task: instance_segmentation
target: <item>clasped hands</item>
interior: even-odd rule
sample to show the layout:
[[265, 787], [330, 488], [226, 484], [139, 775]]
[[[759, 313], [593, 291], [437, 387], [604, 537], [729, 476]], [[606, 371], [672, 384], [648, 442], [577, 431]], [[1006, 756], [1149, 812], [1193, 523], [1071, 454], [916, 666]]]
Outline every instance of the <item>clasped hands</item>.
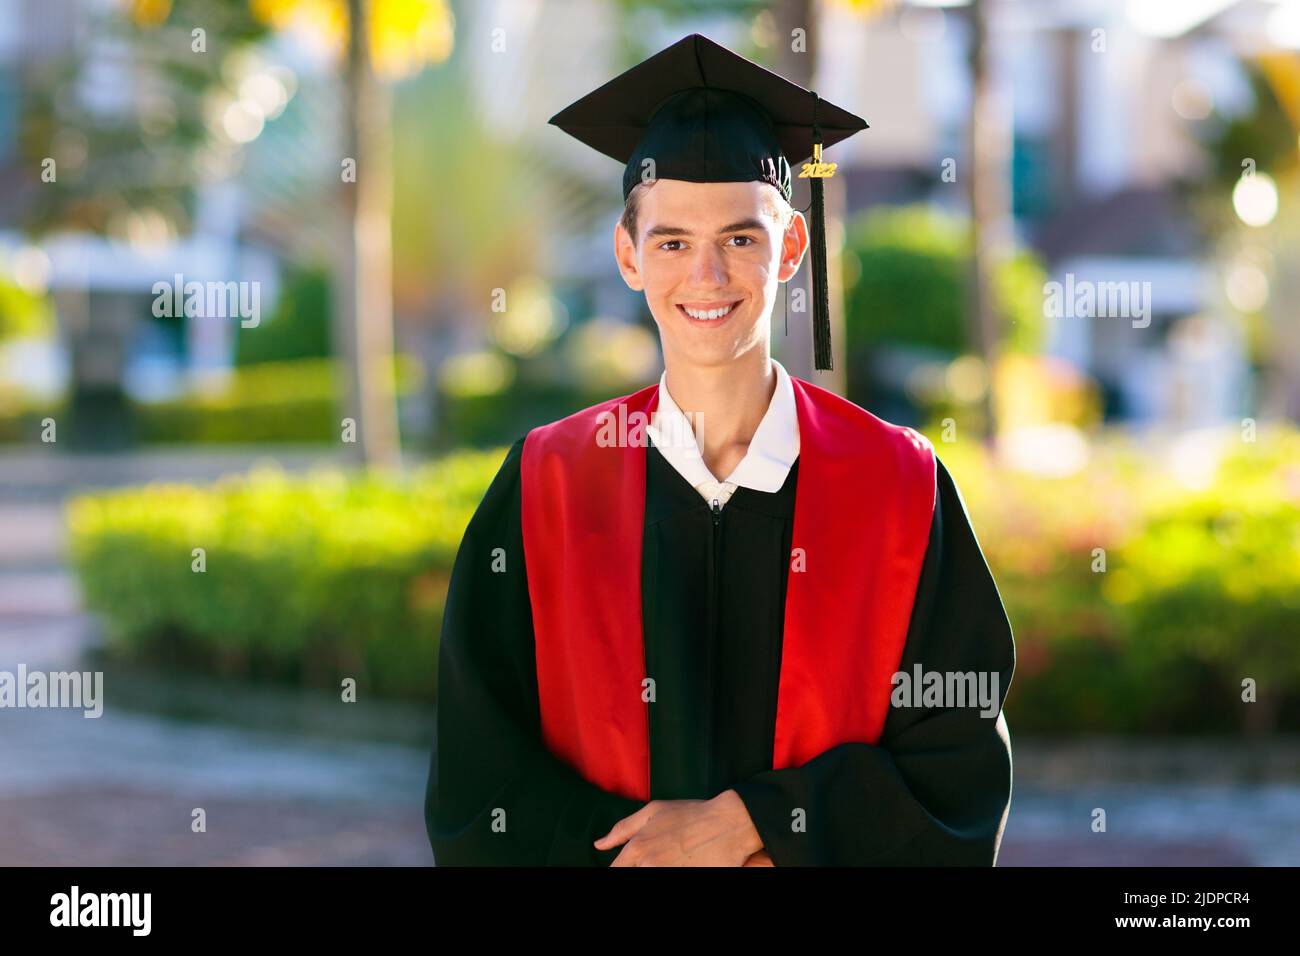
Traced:
[[710, 800], [652, 800], [634, 813], [618, 821], [607, 834], [595, 841], [596, 849], [607, 850], [625, 844], [611, 866], [773, 866], [772, 862], [742, 800], [734, 790], [727, 790]]

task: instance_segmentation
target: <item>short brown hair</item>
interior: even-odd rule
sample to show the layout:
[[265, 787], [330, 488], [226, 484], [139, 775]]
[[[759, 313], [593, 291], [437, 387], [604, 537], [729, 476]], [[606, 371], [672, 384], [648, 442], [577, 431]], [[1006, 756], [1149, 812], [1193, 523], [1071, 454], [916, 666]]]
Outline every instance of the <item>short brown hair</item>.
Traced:
[[637, 246], [639, 238], [637, 230], [638, 212], [641, 199], [644, 191], [654, 185], [657, 180], [651, 180], [638, 182], [630, 192], [625, 202], [625, 206], [621, 217], [620, 222], [630, 236], [634, 246]]
[[[630, 236], [635, 248], [639, 238], [637, 231], [638, 212], [643, 192], [654, 185], [657, 180], [651, 179], [636, 183], [626, 199], [620, 223]], [[783, 231], [789, 226], [794, 214], [794, 210], [781, 194], [773, 188], [776, 217]]]

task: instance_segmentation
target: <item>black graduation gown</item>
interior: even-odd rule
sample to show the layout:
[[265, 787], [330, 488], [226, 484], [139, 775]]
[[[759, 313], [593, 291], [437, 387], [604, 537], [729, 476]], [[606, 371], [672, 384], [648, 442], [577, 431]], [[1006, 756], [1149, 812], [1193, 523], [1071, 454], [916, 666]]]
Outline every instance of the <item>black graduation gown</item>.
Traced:
[[[649, 723], [652, 799], [710, 798], [729, 788], [738, 791], [775, 865], [994, 864], [1011, 795], [1011, 752], [1004, 719], [980, 716], [980, 708], [890, 708], [879, 744], [848, 743], [834, 747], [799, 767], [771, 770], [797, 463], [775, 494], [739, 487], [725, 506], [714, 510], [651, 444], [648, 449], [643, 556], [643, 615], [647, 673], [656, 682]], [[522, 539], [520, 479], [521, 440], [512, 447], [466, 531], [452, 572], [441, 638], [435, 742], [425, 802], [426, 826], [437, 865], [609, 865], [621, 849], [597, 851], [592, 842], [643, 804], [593, 786], [546, 748], [541, 739], [534, 641]], [[936, 509], [900, 670], [998, 672], [999, 711], [1015, 666], [1010, 625], [956, 488], [940, 461]], [[493, 571], [494, 549], [504, 549], [505, 571]]]

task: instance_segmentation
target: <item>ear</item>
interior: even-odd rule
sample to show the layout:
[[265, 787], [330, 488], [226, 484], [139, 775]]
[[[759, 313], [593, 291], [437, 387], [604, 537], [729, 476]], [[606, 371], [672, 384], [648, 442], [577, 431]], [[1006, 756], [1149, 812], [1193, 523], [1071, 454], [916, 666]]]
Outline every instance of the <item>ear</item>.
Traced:
[[781, 258], [778, 273], [778, 281], [787, 281], [795, 275], [809, 246], [809, 235], [807, 223], [801, 212], [795, 210], [783, 236], [781, 250]]
[[644, 291], [644, 283], [640, 270], [638, 254], [631, 237], [620, 221], [615, 225], [614, 234], [615, 255], [617, 264], [623, 279], [630, 289], [637, 291]]

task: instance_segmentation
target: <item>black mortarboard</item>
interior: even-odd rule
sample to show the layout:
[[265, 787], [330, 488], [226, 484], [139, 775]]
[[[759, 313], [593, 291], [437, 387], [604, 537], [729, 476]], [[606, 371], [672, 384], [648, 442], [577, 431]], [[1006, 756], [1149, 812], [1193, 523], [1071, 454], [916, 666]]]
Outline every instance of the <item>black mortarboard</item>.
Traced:
[[602, 153], [626, 164], [623, 181], [624, 200], [642, 177], [704, 182], [761, 181], [773, 184], [788, 202], [791, 197], [791, 166], [813, 157], [799, 175], [811, 179], [812, 211], [811, 236], [813, 279], [815, 368], [832, 367], [827, 294], [823, 179], [833, 175], [835, 165], [823, 163], [820, 151], [867, 127], [866, 121], [699, 34], [691, 34], [616, 77], [554, 115], [549, 122]]

